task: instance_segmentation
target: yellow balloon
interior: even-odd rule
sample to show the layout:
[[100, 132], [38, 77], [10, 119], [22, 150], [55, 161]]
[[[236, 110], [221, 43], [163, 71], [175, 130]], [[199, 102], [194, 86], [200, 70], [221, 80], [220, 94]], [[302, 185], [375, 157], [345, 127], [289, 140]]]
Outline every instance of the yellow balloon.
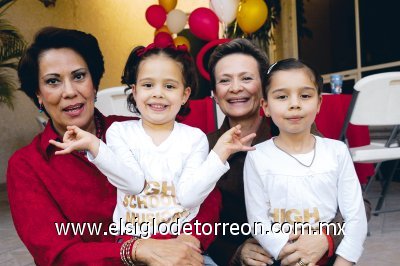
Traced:
[[182, 36], [177, 36], [174, 40], [174, 42], [175, 46], [182, 45], [186, 45], [187, 48], [190, 52], [190, 43], [188, 39], [186, 37]]
[[171, 33], [166, 25], [164, 25], [160, 28], [155, 30], [154, 35], [155, 36], [160, 32], [165, 32], [171, 35]]
[[177, 0], [159, 0], [159, 5], [160, 5], [165, 9], [167, 13], [176, 7], [177, 3]]
[[266, 3], [262, 0], [242, 0], [239, 5], [238, 10], [237, 17], [237, 21], [239, 26], [245, 33], [249, 34], [254, 32], [258, 30], [265, 22], [268, 16], [268, 9]]

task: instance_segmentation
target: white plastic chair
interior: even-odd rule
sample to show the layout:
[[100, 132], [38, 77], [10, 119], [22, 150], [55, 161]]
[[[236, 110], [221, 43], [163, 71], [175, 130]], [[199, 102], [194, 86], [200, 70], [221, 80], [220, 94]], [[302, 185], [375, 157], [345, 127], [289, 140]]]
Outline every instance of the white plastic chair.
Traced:
[[125, 93], [126, 86], [118, 86], [120, 87], [115, 87], [99, 90], [97, 94], [97, 100], [95, 104], [96, 108], [98, 108], [100, 112], [107, 116], [111, 115], [130, 116], [130, 117], [134, 116], [138, 116], [138, 115], [129, 111], [127, 105], [127, 98], [131, 91], [130, 90]]
[[[349, 148], [353, 161], [359, 163], [377, 163], [375, 170], [375, 176], [370, 177], [366, 189], [366, 192], [372, 181], [378, 173], [382, 162], [392, 160], [400, 160], [400, 147], [391, 145], [399, 132], [400, 118], [400, 72], [387, 72], [368, 76], [360, 80], [355, 84], [353, 96], [345, 121], [340, 138], [347, 142], [345, 134], [349, 123], [356, 125], [377, 126], [395, 126], [391, 135], [384, 145], [377, 143], [370, 143], [369, 145], [353, 148]], [[398, 211], [396, 210], [381, 210], [382, 205], [391, 181], [395, 172], [394, 168], [392, 174], [387, 177], [381, 177], [382, 191], [377, 205], [374, 214], [385, 212]], [[397, 168], [398, 163], [397, 161], [395, 168]]]
[[[215, 110], [216, 116], [217, 128], [220, 128], [225, 118], [225, 115], [220, 108], [218, 104], [215, 103]], [[212, 96], [210, 97], [214, 97], [214, 93], [212, 90]]]

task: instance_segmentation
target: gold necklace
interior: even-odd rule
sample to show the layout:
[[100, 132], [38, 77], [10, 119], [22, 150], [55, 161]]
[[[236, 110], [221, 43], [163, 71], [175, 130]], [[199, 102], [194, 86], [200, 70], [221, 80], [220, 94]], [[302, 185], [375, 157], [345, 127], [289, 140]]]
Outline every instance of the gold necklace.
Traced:
[[316, 154], [316, 139], [314, 135], [313, 138], [314, 136], [313, 156], [311, 163], [308, 165], [307, 165], [303, 163], [294, 156], [284, 150], [277, 145], [274, 140], [276, 138], [272, 138], [274, 139], [272, 140], [275, 146], [276, 147], [280, 150], [294, 159], [300, 164], [307, 168], [311, 167], [314, 161]]

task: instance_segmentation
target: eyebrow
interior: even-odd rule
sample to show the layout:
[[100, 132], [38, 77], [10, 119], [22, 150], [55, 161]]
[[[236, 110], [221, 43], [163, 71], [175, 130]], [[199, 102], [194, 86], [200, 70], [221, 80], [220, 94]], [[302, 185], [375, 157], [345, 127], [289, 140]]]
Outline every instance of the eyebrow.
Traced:
[[[151, 77], [143, 77], [145, 78], [138, 79], [137, 82], [149, 81], [153, 81], [155, 79]], [[163, 79], [163, 82], [170, 82], [179, 83], [179, 81], [174, 79], [168, 78], [170, 79]]]
[[302, 87], [301, 90], [305, 90], [309, 91], [310, 90], [314, 91], [318, 91], [318, 89], [314, 87], [309, 87], [305, 86], [307, 87]]
[[[48, 73], [42, 76], [42, 78], [44, 78], [48, 76], [53, 76], [58, 77], [62, 76], [58, 73]], [[85, 68], [79, 68], [79, 69], [72, 71], [71, 74], [76, 74], [77, 72], [86, 71], [88, 70]]]
[[166, 79], [162, 81], [167, 82], [172, 82], [179, 83], [179, 80], [173, 79]]
[[51, 76], [60, 77], [61, 75], [57, 73], [49, 73], [44, 75], [43, 74], [42, 78], [46, 78], [47, 76]]
[[87, 69], [85, 68], [80, 68], [78, 69], [73, 71], [70, 73], [74, 74], [81, 71], [87, 71]]
[[[279, 89], [275, 89], [271, 91], [271, 93], [275, 93], [282, 92], [288, 90], [287, 88], [277, 88]], [[317, 89], [313, 87], [309, 87], [305, 86], [306, 87], [301, 87], [300, 90], [308, 90], [306, 91], [310, 90], [317, 91]]]
[[235, 74], [225, 73], [221, 74], [221, 77], [226, 76], [230, 77], [235, 75], [238, 74], [239, 76], [247, 74], [252, 75], [254, 76], [255, 75], [250, 72], [246, 71], [242, 72], [236, 73]]

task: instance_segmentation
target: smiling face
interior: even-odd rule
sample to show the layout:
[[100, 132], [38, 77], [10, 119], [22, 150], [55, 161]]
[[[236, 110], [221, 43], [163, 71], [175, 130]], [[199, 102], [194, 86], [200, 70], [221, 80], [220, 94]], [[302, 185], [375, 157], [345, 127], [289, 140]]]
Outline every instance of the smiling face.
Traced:
[[312, 81], [310, 73], [305, 69], [295, 69], [291, 70], [279, 71], [273, 73], [267, 96], [268, 100], [262, 99], [262, 106], [266, 115], [270, 115], [274, 122], [278, 127], [280, 131], [280, 134], [309, 134], [316, 115], [319, 111], [322, 99], [317, 90], [316, 84]]
[[216, 100], [223, 113], [230, 118], [237, 120], [245, 119], [259, 115], [260, 102], [261, 96], [261, 81], [257, 61], [251, 56], [238, 53], [226, 56], [219, 60], [215, 67], [215, 81], [216, 79], [215, 96]]
[[63, 135], [68, 125], [75, 125], [83, 129], [93, 133], [95, 129], [93, 116], [94, 114], [94, 100], [96, 92], [87, 64], [81, 56], [73, 50], [68, 48], [60, 48], [58, 49], [51, 49], [42, 53], [39, 58], [39, 87], [37, 95], [39, 104], [42, 104], [49, 115], [55, 128], [60, 135]]
[[137, 83], [132, 86], [132, 92], [138, 109], [139, 109], [144, 125], [148, 124], [152, 126], [164, 126], [172, 128], [176, 117], [181, 107], [189, 98], [191, 90], [189, 87], [185, 88], [182, 73], [182, 67], [179, 63], [168, 57], [162, 54], [151, 56], [145, 59], [140, 63], [137, 78]]

